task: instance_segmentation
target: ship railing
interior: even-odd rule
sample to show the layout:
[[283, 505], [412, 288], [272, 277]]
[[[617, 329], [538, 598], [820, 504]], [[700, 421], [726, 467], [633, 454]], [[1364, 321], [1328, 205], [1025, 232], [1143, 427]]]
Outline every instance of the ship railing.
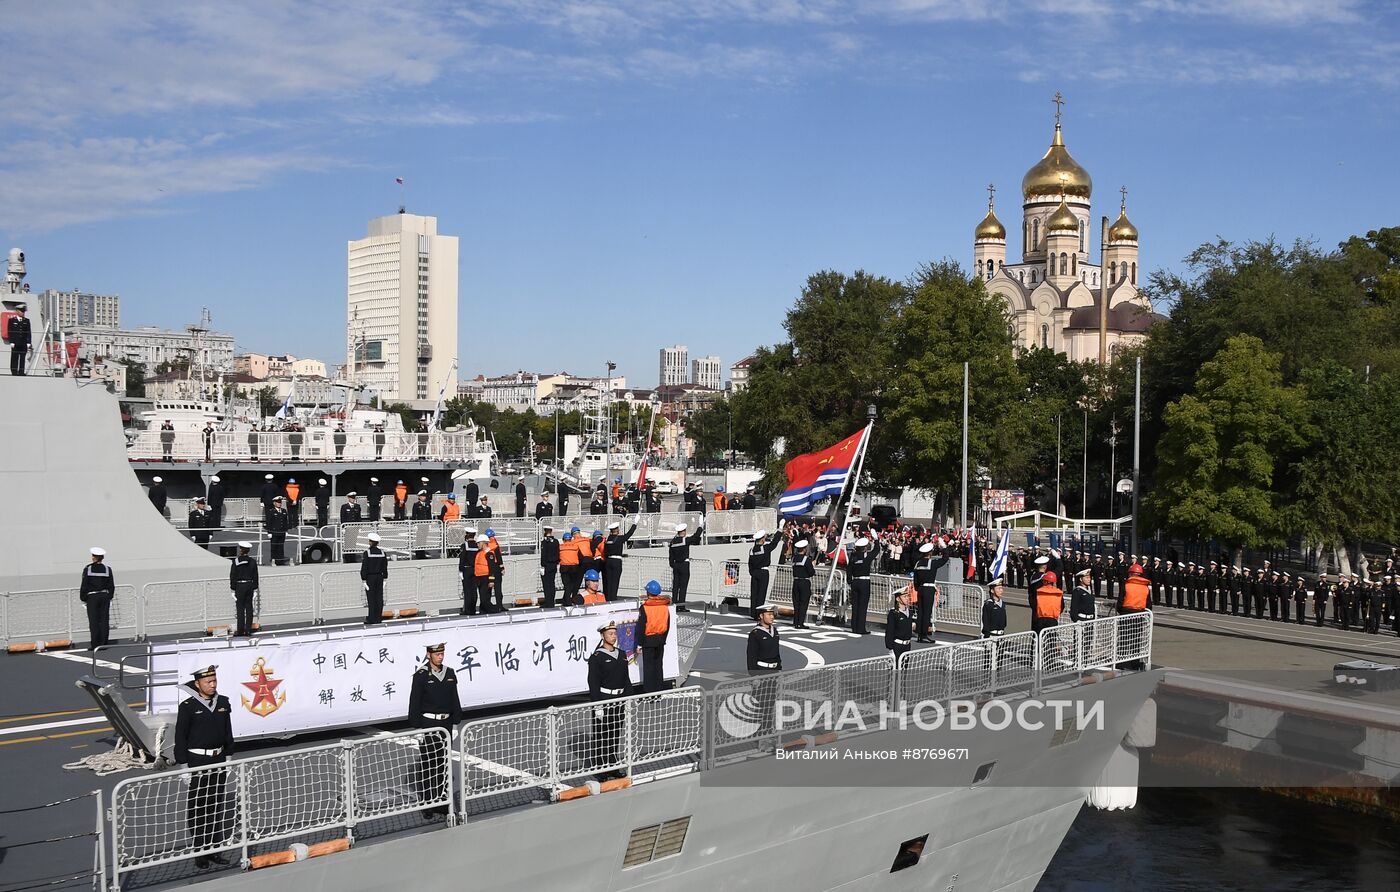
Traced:
[[260, 861], [277, 864], [294, 843], [311, 843], [313, 854], [351, 844], [356, 839], [400, 829], [398, 816], [433, 808], [453, 809], [455, 773], [450, 770], [450, 736], [444, 729], [428, 728], [335, 743], [123, 780], [113, 790], [111, 804], [113, 888], [121, 888], [124, 881], [142, 885], [191, 879], [196, 875], [195, 858], [233, 855], [245, 869]]
[[[981, 606], [986, 597], [984, 589], [981, 585], [951, 581], [939, 581], [939, 602], [934, 611], [932, 621], [935, 628], [956, 626], [981, 632]], [[889, 574], [871, 574], [871, 594], [866, 621], [883, 623], [887, 612], [894, 604], [895, 595], [908, 589], [911, 580], [908, 576]]]
[[[231, 628], [235, 618], [235, 598], [226, 578], [151, 582], [144, 585], [140, 602], [140, 623], [135, 638], [194, 630], [207, 630], [221, 626]], [[254, 601], [254, 614], [260, 623], [275, 622], [293, 623], [314, 620], [316, 612], [313, 579], [310, 573], [262, 574]]]
[[464, 815], [470, 816], [522, 804], [559, 800], [560, 795], [600, 775], [622, 772], [640, 783], [661, 772], [696, 770], [705, 749], [705, 694], [698, 688], [691, 687], [659, 693], [631, 696], [608, 701], [552, 708], [465, 723], [460, 730], [460, 785]]
[[1066, 682], [1074, 683], [1086, 672], [1101, 669], [1137, 668], [1149, 665], [1151, 659], [1152, 615], [1149, 610], [1138, 613], [1124, 614], [1076, 623], [1063, 623], [1040, 631], [1037, 643], [1037, 684], [1040, 688]]
[[157, 429], [146, 429], [138, 432], [128, 447], [128, 458], [133, 460], [190, 462], [213, 461], [342, 461], [366, 462], [437, 461], [469, 462], [484, 459], [487, 453], [469, 432], [439, 432], [423, 433], [355, 431], [344, 432], [343, 440], [331, 430], [319, 429], [299, 432], [235, 430], [214, 432], [207, 447], [203, 430], [161, 431]]
[[1036, 676], [1035, 648], [1036, 636], [1032, 631], [1005, 636], [909, 651], [901, 657], [898, 668], [899, 697], [909, 703], [937, 701], [986, 693], [1027, 688], [1033, 684]]
[[[80, 599], [78, 587], [12, 591], [0, 598], [0, 643], [7, 647], [17, 645], [58, 646], [58, 642], [88, 641], [89, 628], [86, 604]], [[134, 637], [141, 633], [140, 598], [134, 586], [118, 584], [109, 611], [109, 629], [113, 637]]]
[[411, 557], [416, 553], [437, 557], [445, 555], [443, 540], [443, 524], [436, 520], [383, 520], [371, 522], [340, 523], [337, 532], [338, 547], [341, 555], [361, 555], [369, 549], [368, 535], [373, 532], [381, 535], [380, 548], [395, 559]]
[[761, 529], [771, 534], [775, 531], [778, 520], [777, 511], [774, 507], [744, 510], [727, 510], [721, 511], [711, 510], [707, 513], [706, 536], [710, 538], [723, 538], [750, 537]]
[[[625, 597], [645, 598], [645, 587], [648, 582], [654, 580], [660, 584], [664, 594], [674, 597], [674, 577], [668, 557], [635, 554], [630, 552], [623, 560], [622, 574], [619, 585], [619, 594]], [[689, 563], [690, 573], [686, 589], [688, 601], [694, 598], [708, 600], [713, 593], [714, 561], [700, 558], [690, 558]]]

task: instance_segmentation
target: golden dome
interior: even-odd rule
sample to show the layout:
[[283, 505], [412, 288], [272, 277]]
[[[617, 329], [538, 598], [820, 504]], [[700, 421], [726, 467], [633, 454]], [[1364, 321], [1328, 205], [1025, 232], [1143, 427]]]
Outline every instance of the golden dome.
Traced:
[[1057, 209], [1046, 221], [1046, 233], [1067, 230], [1078, 234], [1080, 227], [1080, 222], [1062, 199]]
[[1112, 225], [1109, 230], [1108, 237], [1110, 242], [1123, 241], [1138, 241], [1138, 229], [1127, 219], [1125, 209], [1121, 209], [1119, 218]]
[[1061, 127], [1057, 121], [1052, 143], [1043, 158], [1023, 176], [1023, 194], [1026, 199], [1047, 196], [1073, 196], [1089, 199], [1092, 189], [1092, 181], [1087, 171], [1078, 164], [1069, 154], [1062, 139]]
[[975, 241], [992, 240], [1006, 241], [1006, 229], [996, 216], [990, 205], [987, 215], [975, 229]]

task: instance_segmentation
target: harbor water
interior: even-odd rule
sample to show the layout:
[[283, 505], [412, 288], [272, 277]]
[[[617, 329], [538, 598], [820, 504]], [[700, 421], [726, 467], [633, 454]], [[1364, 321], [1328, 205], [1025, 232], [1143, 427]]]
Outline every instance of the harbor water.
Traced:
[[1144, 789], [1140, 790], [1137, 807], [1127, 811], [1106, 812], [1084, 807], [1038, 887], [1038, 892], [1089, 892], [1093, 890], [1267, 890], [1271, 892], [1334, 890], [1400, 890], [1400, 823], [1250, 789]]

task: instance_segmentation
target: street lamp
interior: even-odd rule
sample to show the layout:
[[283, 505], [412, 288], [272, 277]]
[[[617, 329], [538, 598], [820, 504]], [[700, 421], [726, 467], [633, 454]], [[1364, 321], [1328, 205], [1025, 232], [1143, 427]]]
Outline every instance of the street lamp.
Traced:
[[1055, 513], [1057, 516], [1060, 509], [1061, 483], [1061, 415], [1057, 414], [1055, 417], [1057, 429], [1057, 448], [1056, 471], [1056, 488]]

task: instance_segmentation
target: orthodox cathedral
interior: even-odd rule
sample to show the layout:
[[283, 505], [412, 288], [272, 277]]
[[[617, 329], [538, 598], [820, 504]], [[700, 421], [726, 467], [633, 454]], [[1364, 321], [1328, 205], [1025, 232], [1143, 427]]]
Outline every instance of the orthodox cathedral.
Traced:
[[1107, 359], [1124, 345], [1139, 342], [1155, 318], [1148, 300], [1139, 293], [1138, 231], [1126, 217], [1126, 189], [1122, 190], [1119, 216], [1108, 228], [1102, 265], [1090, 262], [1091, 175], [1070, 156], [1063, 139], [1060, 120], [1062, 98], [1056, 93], [1056, 127], [1047, 153], [1023, 176], [1022, 258], [1014, 263], [1007, 260], [1007, 231], [993, 210], [994, 187], [989, 186], [988, 213], [975, 230], [974, 266], [989, 292], [1002, 296], [1010, 311], [1018, 341], [1023, 348], [1046, 347], [1068, 355], [1071, 360], [1100, 359], [1101, 295], [1107, 295]]

